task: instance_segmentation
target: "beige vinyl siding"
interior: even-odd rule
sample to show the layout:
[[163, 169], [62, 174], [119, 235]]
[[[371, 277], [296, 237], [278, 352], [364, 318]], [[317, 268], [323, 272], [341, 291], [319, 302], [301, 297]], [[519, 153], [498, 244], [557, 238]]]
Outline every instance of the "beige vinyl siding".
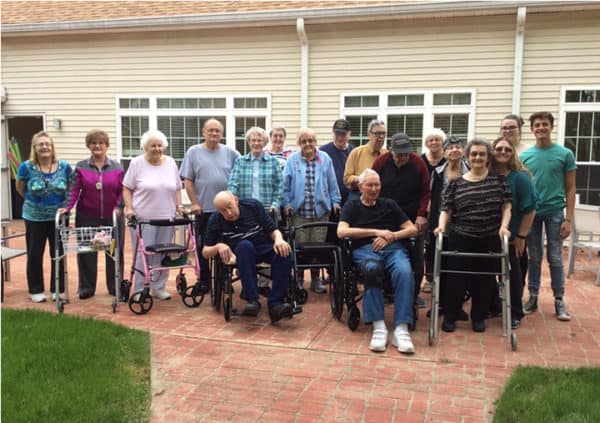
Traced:
[[[187, 95], [258, 94], [271, 95], [272, 122], [286, 125], [294, 134], [298, 129], [300, 110], [300, 50], [294, 26], [265, 28], [205, 31], [160, 32], [7, 38], [3, 39], [2, 54], [2, 83], [9, 91], [9, 99], [2, 109], [5, 115], [45, 113], [47, 128], [59, 145], [61, 157], [74, 163], [88, 154], [83, 139], [88, 129], [98, 127], [107, 130], [112, 141], [109, 154], [116, 156], [116, 130], [115, 97], [121, 95]], [[55, 118], [62, 119], [62, 130], [54, 130], [49, 123]]]
[[[523, 70], [522, 99], [522, 116], [526, 118], [535, 111], [544, 110], [552, 112], [556, 118], [555, 123], [554, 139], [558, 139], [558, 132], [564, 129], [558, 127], [561, 87], [567, 85], [575, 85], [596, 86], [600, 85], [600, 10], [590, 10], [585, 12], [576, 12], [557, 14], [532, 14], [527, 17]], [[523, 133], [524, 139], [529, 145], [535, 141], [528, 128], [529, 121]]]
[[415, 20], [394, 20], [377, 22], [308, 27], [308, 35], [311, 47], [310, 124], [318, 128], [325, 128], [325, 132], [318, 135], [329, 137], [330, 124], [339, 114], [339, 93], [357, 92], [361, 93], [398, 92], [405, 90], [427, 90], [460, 88], [476, 90], [476, 133], [488, 137], [496, 135], [499, 119], [511, 109], [514, 45], [515, 15], [506, 16]]

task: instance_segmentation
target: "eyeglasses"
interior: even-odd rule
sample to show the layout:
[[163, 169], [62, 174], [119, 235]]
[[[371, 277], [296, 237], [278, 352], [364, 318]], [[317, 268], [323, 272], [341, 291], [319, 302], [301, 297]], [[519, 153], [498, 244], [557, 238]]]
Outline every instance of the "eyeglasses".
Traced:
[[471, 151], [469, 154], [470, 157], [485, 157], [487, 156], [487, 152], [481, 151]]
[[501, 129], [503, 131], [513, 131], [517, 129], [517, 126], [502, 126]]
[[371, 131], [370, 133], [378, 137], [384, 137], [386, 135], [386, 131], [379, 131], [375, 132]]
[[317, 141], [311, 138], [309, 139], [303, 139], [299, 140], [299, 144], [303, 145], [306, 144], [312, 144], [316, 142]]
[[513, 151], [513, 149], [509, 147], [496, 147], [494, 151], [498, 153], [512, 153]]
[[52, 143], [50, 142], [39, 142], [34, 145], [37, 147], [51, 147], [52, 145]]

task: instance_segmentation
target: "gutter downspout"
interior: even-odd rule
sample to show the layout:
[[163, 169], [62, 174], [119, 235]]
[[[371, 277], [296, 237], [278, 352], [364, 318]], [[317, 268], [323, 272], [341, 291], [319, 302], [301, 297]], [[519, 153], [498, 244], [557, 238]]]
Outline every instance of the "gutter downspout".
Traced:
[[513, 76], [512, 112], [512, 113], [518, 115], [520, 114], [521, 98], [522, 71], [523, 65], [523, 54], [525, 30], [526, 12], [526, 7], [518, 7], [517, 18], [515, 40], [514, 65]]
[[301, 101], [300, 108], [300, 114], [301, 118], [299, 127], [304, 128], [308, 127], [308, 94], [309, 70], [308, 66], [309, 56], [309, 48], [308, 41], [304, 25], [304, 18], [297, 18], [296, 25], [297, 32], [301, 47], [301, 62], [300, 66], [301, 74], [301, 88], [300, 97]]

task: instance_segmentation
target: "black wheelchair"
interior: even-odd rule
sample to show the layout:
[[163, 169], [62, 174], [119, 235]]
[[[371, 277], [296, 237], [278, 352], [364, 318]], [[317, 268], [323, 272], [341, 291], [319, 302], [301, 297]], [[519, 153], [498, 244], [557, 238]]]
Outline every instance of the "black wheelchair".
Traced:
[[[358, 286], [364, 278], [359, 266], [355, 265], [352, 259], [352, 242], [348, 237], [340, 241], [343, 255], [343, 264], [342, 277], [337, 285], [332, 285], [333, 296], [335, 297], [336, 307], [332, 307], [332, 312], [337, 319], [341, 319], [344, 304], [347, 309], [347, 323], [350, 330], [353, 331], [357, 329], [360, 322], [360, 310], [356, 304], [362, 300], [363, 295]], [[415, 283], [413, 299], [413, 320], [408, 326], [411, 331], [415, 331], [418, 318], [417, 294], [414, 264], [417, 260], [417, 255], [419, 253], [415, 239], [411, 238], [403, 241], [408, 250], [410, 263], [413, 270], [413, 279]], [[383, 284], [384, 298], [387, 304], [394, 304], [394, 299], [393, 286], [388, 274], [384, 271]]]
[[306, 289], [300, 284], [303, 279], [302, 276], [306, 270], [319, 269], [328, 273], [329, 296], [332, 312], [339, 320], [343, 310], [343, 298], [341, 290], [339, 288], [343, 275], [344, 268], [343, 263], [343, 254], [342, 249], [339, 243], [325, 242], [310, 242], [298, 243], [296, 239], [299, 232], [307, 229], [320, 227], [329, 228], [337, 228], [338, 223], [334, 222], [325, 221], [323, 222], [311, 222], [296, 226], [291, 226], [288, 231], [289, 242], [292, 250], [292, 272], [295, 292], [301, 304], [305, 303], [308, 297]]

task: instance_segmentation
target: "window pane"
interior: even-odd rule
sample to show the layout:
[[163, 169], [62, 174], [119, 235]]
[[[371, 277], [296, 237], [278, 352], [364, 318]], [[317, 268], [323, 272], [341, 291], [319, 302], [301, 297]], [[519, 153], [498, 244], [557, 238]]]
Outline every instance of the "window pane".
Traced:
[[566, 90], [565, 101], [568, 102], [579, 102], [580, 98], [580, 91], [576, 90], [568, 90], [567, 92]]
[[234, 101], [234, 108], [245, 108], [245, 98], [235, 98]]
[[161, 98], [157, 99], [157, 107], [160, 108], [169, 108], [169, 99], [168, 99]]
[[407, 95], [406, 98], [406, 105], [409, 106], [420, 106], [424, 105], [424, 95]]
[[123, 116], [121, 119], [121, 135], [122, 157], [134, 157], [140, 154], [141, 151], [139, 142], [142, 134], [148, 130], [148, 117], [132, 116]]
[[248, 153], [249, 149], [245, 140], [246, 131], [252, 127], [256, 126], [260, 127], [264, 129], [266, 122], [266, 118], [262, 117], [237, 117], [235, 120], [236, 123], [235, 128], [235, 137], [236, 149], [243, 155]]
[[593, 161], [600, 162], [600, 137], [593, 137], [592, 142], [591, 161]]
[[583, 90], [581, 93], [581, 102], [584, 103], [594, 102], [595, 100], [595, 91], [591, 90]]
[[571, 136], [576, 137], [577, 135], [578, 123], [578, 113], [571, 112], [567, 112], [569, 113], [566, 113], [565, 132], [565, 136]]
[[466, 105], [471, 104], [471, 94], [469, 93], [455, 93], [457, 94], [453, 94], [452, 104], [459, 105]]
[[591, 136], [592, 128], [592, 112], [580, 112], [579, 115], [579, 127], [578, 136], [580, 137], [584, 136], [587, 137]]
[[351, 143], [355, 146], [366, 144], [368, 141], [368, 125], [372, 120], [378, 117], [375, 115], [364, 115], [362, 116], [346, 116], [352, 130], [352, 134], [350, 140]]
[[145, 98], [143, 98], [140, 100], [140, 104], [141, 108], [149, 108], [149, 99]]
[[579, 161], [586, 162], [590, 161], [590, 146], [591, 140], [592, 139], [589, 138], [585, 139], [579, 139], [577, 146], [576, 161]]
[[119, 99], [119, 107], [122, 108], [129, 108], [129, 100], [127, 99]]
[[261, 97], [257, 99], [257, 108], [267, 108], [267, 98]]
[[145, 98], [122, 98], [120, 99], [119, 100], [119, 108], [126, 109], [131, 109], [148, 108], [149, 106], [149, 99]]
[[185, 108], [193, 109], [198, 108], [198, 99], [185, 99]]
[[564, 146], [572, 151], [576, 158], [577, 137], [565, 137], [564, 144]]
[[392, 107], [399, 106], [405, 106], [406, 104], [406, 95], [390, 95], [388, 99], [388, 105]]
[[379, 104], [379, 97], [377, 96], [364, 96], [363, 99], [363, 107], [377, 107]]
[[451, 105], [451, 94], [434, 94], [434, 102], [433, 100], [434, 105]]
[[377, 107], [379, 104], [379, 96], [375, 95], [376, 96], [349, 96], [345, 97], [344, 101], [345, 107]]
[[214, 99], [214, 108], [225, 108], [226, 103], [225, 98], [218, 98]]
[[583, 204], [593, 205], [597, 206], [600, 205], [600, 166], [596, 165], [578, 165], [576, 183], [576, 191], [580, 196], [580, 202]]
[[184, 106], [184, 99], [180, 98], [174, 98], [170, 100], [170, 107], [173, 108], [183, 108]]
[[361, 97], [359, 96], [348, 96], [344, 98], [344, 106], [347, 107], [360, 107], [361, 105]]
[[468, 137], [468, 122], [469, 114], [436, 114], [434, 117], [434, 127], [442, 129], [448, 136], [452, 135], [456, 137], [461, 141], [466, 142]]

